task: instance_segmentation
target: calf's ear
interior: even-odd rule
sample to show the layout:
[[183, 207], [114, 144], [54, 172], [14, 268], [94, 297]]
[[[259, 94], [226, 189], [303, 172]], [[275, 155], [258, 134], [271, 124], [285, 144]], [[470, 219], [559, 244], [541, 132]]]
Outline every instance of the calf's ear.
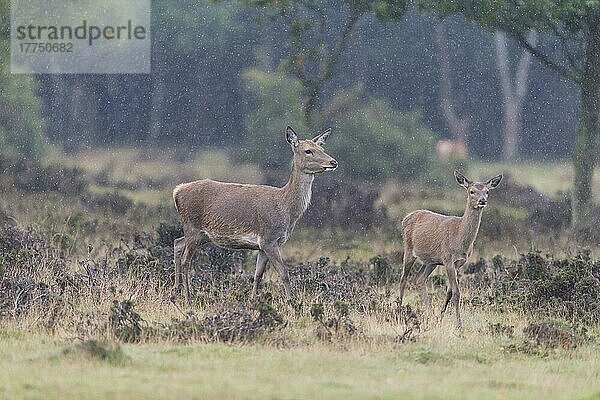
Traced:
[[471, 182], [471, 181], [466, 178], [462, 173], [457, 170], [455, 170], [454, 173], [455, 178], [458, 184], [463, 187], [466, 188], [468, 188]]
[[286, 131], [286, 139], [292, 148], [293, 149], [298, 146], [299, 142], [297, 135], [293, 129], [289, 126], [287, 126]]

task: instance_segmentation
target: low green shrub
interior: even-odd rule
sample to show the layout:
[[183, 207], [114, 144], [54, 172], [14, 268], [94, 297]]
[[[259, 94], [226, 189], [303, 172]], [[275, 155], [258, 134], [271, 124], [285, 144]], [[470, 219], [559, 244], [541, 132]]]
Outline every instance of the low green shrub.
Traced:
[[544, 315], [563, 318], [567, 321], [589, 325], [599, 324], [600, 318], [600, 261], [591, 259], [590, 254], [586, 252], [581, 252], [571, 257], [559, 259], [533, 251], [522, 255], [519, 260], [508, 260], [497, 255], [488, 263], [481, 261], [466, 266], [465, 271], [476, 269], [483, 272], [466, 275], [466, 283], [476, 295], [486, 298], [489, 303], [518, 309], [530, 315]]
[[98, 360], [108, 362], [112, 364], [123, 364], [130, 360], [128, 356], [123, 352], [121, 347], [117, 344], [110, 343], [103, 341], [92, 339], [84, 340], [74, 345], [63, 350], [63, 355], [68, 356], [72, 356], [80, 354], [93, 360]]
[[16, 159], [10, 162], [6, 161], [1, 183], [7, 188], [19, 190], [30, 193], [55, 192], [69, 196], [77, 196], [83, 194], [87, 191], [89, 184], [83, 170], [55, 164], [44, 166], [38, 163], [22, 159]]

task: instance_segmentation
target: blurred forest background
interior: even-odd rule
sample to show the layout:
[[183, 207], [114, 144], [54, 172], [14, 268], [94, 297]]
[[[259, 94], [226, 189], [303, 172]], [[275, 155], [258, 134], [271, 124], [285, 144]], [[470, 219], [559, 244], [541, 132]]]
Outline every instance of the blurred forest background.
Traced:
[[[597, 166], [600, 104], [600, 0], [152, 0], [152, 75], [10, 75], [10, 0], [0, 2], [0, 355], [0, 398], [341, 398], [542, 398], [599, 399], [600, 344], [600, 170]], [[294, 301], [285, 297], [275, 268], [270, 268], [256, 301], [249, 301], [257, 252], [227, 250], [206, 244], [190, 263], [191, 306], [175, 293], [174, 240], [184, 234], [171, 196], [175, 185], [199, 179], [283, 185], [289, 177], [292, 154], [283, 134], [288, 124], [304, 139], [333, 128], [324, 149], [339, 161], [339, 168], [316, 177], [310, 206], [282, 251], [290, 270]], [[456, 167], [477, 181], [503, 173], [505, 178], [491, 194], [469, 262], [460, 269], [461, 299], [466, 335], [457, 335], [452, 316], [436, 324], [414, 287], [407, 291], [404, 305], [397, 297], [404, 248], [399, 225], [406, 213], [422, 208], [451, 215], [463, 215], [467, 195], [451, 174]], [[426, 283], [435, 305], [447, 300], [446, 270], [440, 267]]]
[[[223, 149], [235, 163], [257, 164], [266, 183], [284, 184], [291, 157], [282, 136], [286, 124], [310, 136], [329, 126], [335, 130], [327, 149], [341, 164], [334, 178], [343, 182], [383, 183], [390, 180], [451, 184], [451, 166], [469, 167], [466, 160], [493, 161], [505, 160], [570, 161], [576, 148], [576, 130], [580, 120], [581, 82], [563, 73], [541, 57], [534, 57], [524, 48], [530, 46], [560, 64], [572, 61], [570, 52], [587, 48], [580, 43], [590, 29], [572, 26], [570, 11], [548, 17], [555, 25], [544, 26], [531, 17], [506, 34], [492, 27], [505, 28], [501, 13], [484, 9], [480, 15], [449, 2], [420, 2], [416, 6], [400, 1], [191, 1], [153, 0], [153, 73], [149, 75], [9, 75], [8, 49], [9, 1], [0, 1], [0, 12], [2, 73], [0, 77], [0, 152], [6, 166], [16, 159], [38, 160], [52, 149], [70, 153], [99, 148], [131, 147], [172, 151], [182, 159], [189, 159], [200, 150]], [[587, 158], [597, 159], [597, 131], [586, 143]], [[586, 2], [576, 14], [598, 12], [598, 3]], [[593, 203], [591, 193], [580, 195]]]

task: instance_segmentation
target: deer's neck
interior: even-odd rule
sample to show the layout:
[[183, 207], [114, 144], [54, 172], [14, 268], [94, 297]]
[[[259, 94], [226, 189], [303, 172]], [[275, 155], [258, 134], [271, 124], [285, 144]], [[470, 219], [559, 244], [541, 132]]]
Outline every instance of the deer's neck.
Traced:
[[306, 210], [311, 201], [312, 185], [314, 178], [313, 174], [306, 174], [302, 172], [294, 164], [289, 181], [282, 189], [284, 202], [288, 205], [290, 213], [290, 221], [292, 225], [295, 223]]
[[475, 209], [471, 206], [467, 205], [463, 216], [460, 223], [458, 235], [462, 246], [465, 250], [468, 250], [475, 240], [480, 226], [482, 214], [482, 208]]

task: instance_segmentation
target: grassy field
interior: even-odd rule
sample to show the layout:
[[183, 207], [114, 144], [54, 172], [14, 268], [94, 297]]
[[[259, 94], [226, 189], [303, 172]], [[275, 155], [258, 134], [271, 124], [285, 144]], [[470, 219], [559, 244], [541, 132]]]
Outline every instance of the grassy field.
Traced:
[[[283, 251], [299, 298], [290, 304], [282, 298], [279, 277], [270, 269], [258, 304], [247, 302], [250, 281], [223, 271], [236, 263], [235, 255], [227, 254], [199, 260], [202, 266], [193, 281], [194, 303], [189, 309], [180, 299], [172, 300], [172, 238], [160, 239], [160, 223], [176, 230], [177, 219], [169, 192], [176, 183], [202, 177], [245, 182], [259, 182], [264, 178], [253, 165], [234, 169], [226, 153], [208, 152], [194, 158], [150, 153], [123, 148], [69, 156], [55, 155], [45, 163], [81, 168], [87, 187], [79, 193], [37, 192], [24, 189], [6, 191], [0, 199], [0, 216], [8, 224], [0, 234], [0, 399], [103, 399], [107, 398], [288, 399], [600, 399], [600, 326], [597, 319], [599, 244], [573, 245], [567, 232], [534, 232], [524, 236], [480, 236], [472, 262], [484, 258], [483, 264], [469, 264], [462, 276], [464, 336], [456, 335], [453, 311], [439, 324], [425, 314], [415, 289], [411, 287], [406, 300], [410, 307], [397, 305], [396, 294], [402, 239], [391, 225], [364, 230], [314, 226], [302, 222]], [[399, 219], [407, 209], [427, 207], [460, 214], [465, 195], [459, 188], [449, 189], [410, 187], [389, 181], [374, 204], [387, 208], [387, 219]], [[570, 169], [565, 163], [471, 164], [474, 179], [506, 171], [521, 185], [529, 185], [553, 199], [569, 187]], [[432, 278], [428, 288], [437, 307], [445, 291], [443, 270]], [[527, 211], [492, 202], [489, 220], [501, 224], [506, 214], [494, 214], [493, 207], [502, 207], [517, 216]], [[240, 261], [247, 271], [252, 271], [255, 255], [247, 254]], [[551, 255], [548, 259], [534, 253], [520, 257], [535, 248]], [[596, 188], [600, 187], [600, 173], [596, 173]], [[498, 253], [505, 261], [491, 260]], [[560, 296], [573, 292], [572, 299]], [[402, 199], [404, 191], [414, 194]]]
[[[490, 176], [499, 171], [508, 173], [520, 182], [532, 186], [540, 192], [552, 196], [556, 195], [559, 192], [568, 192], [571, 188], [573, 177], [572, 163], [566, 161], [562, 162], [542, 162], [520, 161], [511, 163], [499, 162], [473, 162], [470, 169], [480, 176]], [[596, 168], [593, 178], [594, 197], [596, 201], [600, 201], [600, 168]]]
[[[179, 183], [207, 177], [222, 181], [262, 183], [264, 178], [259, 169], [251, 165], [234, 165], [228, 155], [222, 151], [209, 150], [192, 157], [180, 157], [172, 151], [158, 152], [124, 148], [118, 149], [97, 150], [73, 155], [58, 154], [48, 158], [45, 162], [80, 168], [91, 183], [90, 191], [94, 193], [118, 192], [140, 205], [164, 208], [163, 219], [168, 213], [169, 222], [176, 221], [171, 194], [172, 188]], [[399, 232], [391, 232], [350, 230], [359, 234], [350, 234], [335, 228], [309, 227], [300, 220], [295, 233], [285, 247], [286, 256], [294, 259], [311, 258], [326, 253], [331, 257], [342, 260], [348, 257], [367, 260], [376, 255], [402, 250], [402, 242]], [[530, 187], [551, 198], [557, 198], [569, 190], [572, 179], [572, 165], [568, 162], [540, 162], [522, 161], [511, 163], [470, 161], [469, 166], [469, 176], [473, 179], [483, 179], [501, 173], [506, 175], [505, 181]], [[387, 208], [387, 219], [397, 226], [405, 214], [413, 209], [426, 208], [459, 216], [464, 211], [464, 191], [454, 183], [452, 171], [448, 170], [448, 188], [431, 190], [417, 185], [408, 187], [391, 182], [384, 185], [374, 206]], [[474, 257], [489, 257], [499, 253], [514, 256], [534, 248], [561, 253], [577, 251], [579, 247], [571, 241], [569, 235], [544, 232], [529, 233], [530, 227], [524, 222], [519, 221], [522, 234], [488, 237], [481, 235], [476, 244]], [[145, 229], [150, 229], [158, 223], [158, 219], [141, 216], [127, 226], [120, 226], [117, 232], [128, 232], [140, 225]], [[593, 176], [595, 201], [600, 203], [600, 167]], [[23, 224], [38, 223], [37, 210], [22, 213]], [[523, 214], [521, 208], [505, 208], [509, 213], [496, 216], [502, 218]], [[496, 196], [496, 191], [490, 195], [491, 213], [497, 212]], [[487, 211], [482, 223], [484, 232], [491, 217]], [[411, 197], [404, 197], [407, 190], [415, 194]], [[591, 242], [586, 246], [599, 247]], [[281, 185], [288, 177], [282, 176]]]
[[[271, 346], [206, 344], [177, 345], [157, 343], [111, 347], [108, 355], [99, 355], [83, 348], [74, 341], [19, 331], [2, 330], [0, 344], [1, 366], [0, 393], [1, 398], [92, 399], [118, 398], [122, 399], [233, 398], [256, 399], [412, 399], [416, 398], [431, 399], [600, 399], [600, 348], [595, 344], [572, 350], [556, 350], [544, 356], [513, 354], [505, 349], [512, 340], [482, 335], [475, 330], [468, 332], [466, 339], [455, 336], [451, 326], [444, 325], [423, 334], [417, 342], [393, 346], [374, 343], [315, 344], [282, 349]], [[470, 316], [470, 323], [483, 318]]]
[[[45, 163], [58, 163], [68, 166], [82, 168], [89, 176], [103, 175], [114, 182], [134, 183], [145, 180], [154, 181], [167, 181], [173, 183], [207, 177], [218, 180], [251, 183], [263, 183], [264, 177], [259, 169], [251, 165], [233, 166], [229, 157], [222, 151], [206, 151], [193, 158], [180, 161], [173, 161], [176, 156], [171, 152], [156, 153], [151, 151], [145, 152], [135, 149], [107, 149], [69, 155], [57, 154], [48, 158]], [[531, 186], [540, 192], [553, 197], [560, 192], [567, 192], [571, 187], [573, 171], [571, 163], [567, 161], [559, 162], [543, 162], [521, 161], [511, 163], [470, 161], [469, 165], [470, 177], [474, 179], [484, 179], [500, 173], [508, 174], [511, 178], [522, 184]], [[150, 204], [154, 204], [166, 201], [170, 202], [170, 190], [155, 190], [146, 187], [146, 190], [126, 192], [136, 200]], [[600, 166], [594, 174], [594, 190], [595, 200], [600, 202]], [[452, 171], [448, 171], [448, 180], [452, 187], [453, 183]], [[435, 203], [438, 199], [428, 198], [428, 204]], [[462, 212], [462, 203], [457, 209]], [[454, 193], [462, 193], [458, 188]], [[284, 183], [286, 177], [282, 177]]]

